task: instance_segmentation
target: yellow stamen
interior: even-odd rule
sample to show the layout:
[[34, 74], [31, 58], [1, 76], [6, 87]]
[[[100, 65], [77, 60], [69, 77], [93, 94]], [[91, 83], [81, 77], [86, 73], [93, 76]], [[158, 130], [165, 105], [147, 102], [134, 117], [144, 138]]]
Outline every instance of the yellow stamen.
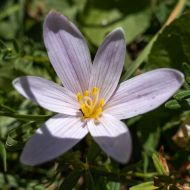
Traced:
[[102, 98], [101, 97], [99, 104], [100, 107], [103, 107], [105, 103], [104, 99]]
[[99, 91], [100, 90], [96, 87], [95, 86], [92, 90], [92, 94], [95, 96]]
[[100, 92], [99, 88], [95, 87], [94, 87], [90, 93], [88, 90], [84, 91], [83, 96], [81, 92], [77, 93], [77, 99], [80, 104], [80, 109], [83, 115], [82, 119], [83, 118], [92, 118], [97, 119], [101, 116], [105, 102], [103, 98], [99, 99], [99, 92]]
[[89, 91], [87, 89], [84, 93], [84, 96], [89, 96]]
[[77, 99], [79, 103], [83, 98], [82, 94], [79, 92], [77, 94]]
[[87, 107], [89, 107], [90, 110], [93, 105], [93, 103], [91, 99], [91, 98], [88, 97], [88, 98], [85, 97], [84, 99], [86, 100], [84, 102]]

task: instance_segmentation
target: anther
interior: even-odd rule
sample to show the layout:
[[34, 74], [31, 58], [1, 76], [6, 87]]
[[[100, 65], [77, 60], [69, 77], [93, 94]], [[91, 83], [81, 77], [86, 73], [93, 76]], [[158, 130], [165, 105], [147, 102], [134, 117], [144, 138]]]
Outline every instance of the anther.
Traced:
[[84, 93], [84, 96], [89, 96], [89, 91], [87, 89]]
[[94, 96], [98, 94], [97, 93], [99, 92], [99, 89], [96, 87], [95, 86], [92, 90], [92, 93]]
[[77, 99], [79, 103], [83, 98], [82, 94], [79, 92], [77, 94]]
[[100, 107], [103, 107], [105, 103], [104, 99], [102, 98], [101, 97], [99, 104]]
[[100, 92], [99, 88], [95, 87], [93, 88], [92, 89], [90, 93], [88, 90], [87, 90], [82, 93], [77, 93], [77, 97], [78, 101], [80, 104], [80, 110], [82, 113], [82, 118], [93, 118], [97, 120], [101, 115], [103, 110], [103, 107], [105, 103], [104, 99], [102, 98], [99, 99], [99, 92]]

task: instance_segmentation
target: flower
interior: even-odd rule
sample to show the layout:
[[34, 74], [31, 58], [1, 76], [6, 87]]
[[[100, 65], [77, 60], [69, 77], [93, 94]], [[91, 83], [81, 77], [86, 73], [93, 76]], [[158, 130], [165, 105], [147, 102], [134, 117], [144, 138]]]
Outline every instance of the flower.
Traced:
[[126, 48], [124, 34], [122, 28], [117, 28], [108, 35], [99, 49], [92, 64], [88, 47], [84, 37], [74, 24], [69, 21], [66, 17], [52, 10], [47, 17], [44, 24], [43, 33], [44, 41], [48, 54], [50, 60], [63, 85], [62, 87], [48, 80], [39, 77], [29, 76], [17, 78], [13, 81], [13, 85], [19, 93], [46, 109], [58, 113], [43, 124], [30, 139], [25, 146], [21, 156], [21, 162], [28, 165], [37, 165], [55, 158], [72, 148], [77, 143], [89, 133], [106, 154], [121, 163], [126, 163], [130, 158], [132, 147], [132, 140], [127, 126], [120, 120], [129, 118], [152, 110], [158, 107], [170, 97], [179, 89], [183, 82], [184, 78], [182, 73], [173, 69], [157, 69], [135, 77], [118, 85], [124, 63]]

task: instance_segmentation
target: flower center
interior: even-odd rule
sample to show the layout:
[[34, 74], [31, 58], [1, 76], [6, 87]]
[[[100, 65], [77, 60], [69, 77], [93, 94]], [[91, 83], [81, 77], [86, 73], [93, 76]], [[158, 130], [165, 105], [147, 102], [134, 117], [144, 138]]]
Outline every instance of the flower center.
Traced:
[[90, 93], [88, 90], [84, 91], [84, 93], [83, 94], [79, 92], [77, 94], [77, 99], [80, 104], [80, 109], [83, 115], [83, 118], [92, 118], [96, 119], [101, 116], [103, 110], [104, 102], [105, 102], [103, 98], [100, 98], [99, 100], [99, 88], [95, 87], [94, 87]]

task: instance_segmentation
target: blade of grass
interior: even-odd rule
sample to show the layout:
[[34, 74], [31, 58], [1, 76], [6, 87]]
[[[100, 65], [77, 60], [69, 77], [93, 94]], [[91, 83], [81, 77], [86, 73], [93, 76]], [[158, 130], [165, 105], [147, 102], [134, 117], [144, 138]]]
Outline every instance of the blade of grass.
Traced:
[[124, 81], [128, 79], [140, 66], [146, 59], [148, 56], [151, 50], [154, 43], [158, 37], [159, 35], [165, 28], [167, 26], [177, 18], [182, 12], [182, 10], [183, 10], [187, 0], [179, 0], [165, 23], [162, 27], [151, 40], [140, 54], [137, 58], [130, 66], [126, 73], [125, 73], [121, 79], [121, 81]]

